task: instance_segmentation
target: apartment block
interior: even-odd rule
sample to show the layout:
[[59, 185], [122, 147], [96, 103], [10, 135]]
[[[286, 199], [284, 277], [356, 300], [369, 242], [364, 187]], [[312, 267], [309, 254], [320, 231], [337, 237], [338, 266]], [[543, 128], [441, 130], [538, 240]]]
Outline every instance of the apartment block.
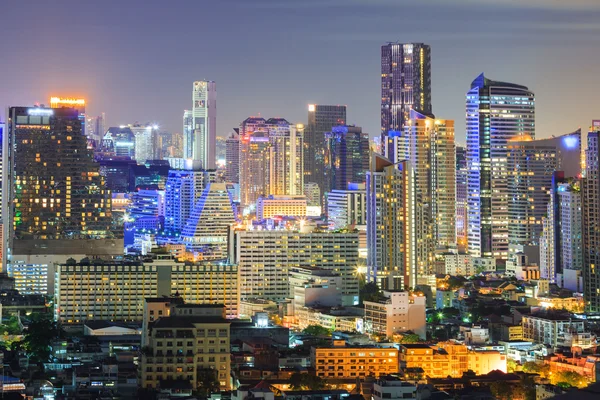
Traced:
[[425, 317], [426, 299], [424, 296], [417, 296], [405, 291], [383, 291], [384, 298], [378, 301], [364, 301], [365, 312], [364, 317], [365, 330], [369, 333], [384, 335], [389, 338], [394, 334], [400, 332], [412, 331], [425, 340], [426, 334], [426, 321]]

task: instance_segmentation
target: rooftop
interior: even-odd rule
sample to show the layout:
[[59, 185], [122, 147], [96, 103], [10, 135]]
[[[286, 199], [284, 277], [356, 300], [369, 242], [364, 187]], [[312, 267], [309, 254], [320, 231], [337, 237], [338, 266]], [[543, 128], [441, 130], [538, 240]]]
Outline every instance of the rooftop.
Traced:
[[168, 317], [163, 317], [156, 320], [152, 326], [152, 329], [171, 328], [195, 328], [194, 324], [203, 323], [215, 323], [230, 324], [230, 321], [220, 317], [208, 316], [172, 316]]

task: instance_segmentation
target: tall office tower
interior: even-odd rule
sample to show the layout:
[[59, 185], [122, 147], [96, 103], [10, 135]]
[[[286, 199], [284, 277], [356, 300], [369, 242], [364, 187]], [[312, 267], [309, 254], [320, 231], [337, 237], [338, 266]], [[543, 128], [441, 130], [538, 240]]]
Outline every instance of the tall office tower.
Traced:
[[165, 187], [165, 230], [172, 234], [177, 235], [183, 230], [195, 207], [197, 201], [201, 196], [205, 188], [210, 181], [210, 177], [205, 171], [199, 170], [170, 170]]
[[241, 300], [256, 298], [279, 301], [289, 297], [290, 291], [289, 273], [291, 268], [304, 267], [316, 267], [335, 272], [341, 276], [342, 305], [358, 305], [358, 280], [355, 273], [358, 262], [359, 234], [355, 232], [335, 232], [314, 230], [307, 223], [299, 229], [293, 226], [288, 229], [237, 230], [232, 232], [233, 236], [230, 241], [230, 259], [238, 265]]
[[183, 159], [193, 159], [194, 140], [193, 129], [193, 125], [192, 110], [184, 110], [183, 119]]
[[269, 179], [270, 151], [269, 134], [268, 129], [265, 124], [266, 119], [258, 117], [248, 117], [240, 126], [239, 162], [240, 202], [245, 212], [256, 205], [256, 202], [261, 195], [267, 195], [269, 190]]
[[0, 122], [0, 182], [0, 271], [4, 271], [5, 266], [3, 263], [4, 246], [3, 233], [4, 233], [3, 226], [3, 210], [4, 206], [2, 198], [3, 198], [3, 183], [4, 179], [3, 170], [3, 149], [4, 123]]
[[230, 134], [226, 141], [226, 178], [227, 182], [235, 183], [239, 183], [240, 169], [240, 142], [238, 133], [235, 132]]
[[50, 104], [51, 108], [60, 108], [64, 107], [68, 108], [72, 108], [78, 111], [78, 117], [81, 122], [81, 132], [89, 138], [87, 130], [86, 122], [85, 105], [85, 99], [67, 98], [62, 98], [54, 96], [50, 98]]
[[135, 137], [133, 132], [129, 126], [121, 126], [119, 127], [110, 127], [104, 135], [102, 142], [101, 150], [109, 155], [114, 156], [135, 158]]
[[395, 159], [393, 143], [388, 140], [394, 135], [389, 135], [390, 132], [402, 132], [410, 116], [410, 110], [416, 110], [425, 115], [432, 115], [431, 94], [431, 51], [430, 46], [422, 43], [387, 43], [381, 47], [381, 138], [382, 154], [391, 160]]
[[207, 170], [216, 168], [216, 99], [217, 95], [216, 88], [216, 83], [213, 81], [194, 81], [192, 96], [193, 104], [191, 112], [191, 128], [186, 128], [186, 115], [184, 111], [184, 132], [188, 137], [184, 139], [188, 147], [184, 158], [190, 158], [196, 161], [199, 161], [202, 168]]
[[467, 186], [468, 174], [466, 156], [466, 148], [462, 146], [457, 146], [456, 149], [456, 228], [457, 244], [460, 250], [466, 250], [467, 246], [467, 194]]
[[346, 190], [334, 190], [328, 193], [327, 198], [327, 213], [329, 228], [333, 230], [343, 229], [349, 226], [366, 225], [366, 192], [364, 184], [359, 184], [351, 183]]
[[414, 225], [414, 208], [413, 175], [409, 161], [402, 161], [396, 164], [380, 155], [372, 153], [370, 170], [367, 174], [366, 190], [367, 212], [367, 245], [368, 249], [367, 268], [367, 280], [378, 284], [381, 289], [402, 289], [415, 286], [416, 282], [415, 270]]
[[492, 81], [481, 74], [471, 83], [471, 88], [466, 95], [467, 154], [468, 182], [468, 248], [471, 255], [477, 257], [508, 258], [508, 196], [507, 149], [509, 141], [526, 136], [535, 137], [535, 102], [534, 95], [527, 87], [510, 83]]
[[302, 124], [293, 125], [284, 119], [280, 118], [272, 118], [266, 121], [269, 128], [270, 155], [269, 174], [269, 194], [278, 195], [303, 195], [304, 185], [303, 153], [304, 127]]
[[600, 120], [593, 120], [592, 125], [591, 132], [588, 133], [588, 147], [586, 153], [586, 174], [582, 184], [583, 226], [583, 242], [584, 262], [583, 267], [584, 293], [584, 297], [586, 304], [586, 311], [591, 312], [600, 312]]
[[346, 105], [326, 105], [308, 104], [308, 123], [305, 130], [304, 151], [304, 160], [305, 182], [314, 182], [318, 184], [322, 195], [331, 189], [328, 186], [329, 181], [326, 177], [326, 171], [325, 167], [327, 162], [325, 151], [326, 146], [325, 137], [325, 133], [331, 131], [333, 126], [344, 125], [346, 122]]
[[321, 203], [321, 192], [319, 187], [317, 183], [313, 182], [309, 182], [304, 184], [304, 194], [306, 197], [308, 206], [315, 206], [320, 207]]
[[207, 185], [195, 206], [181, 233], [182, 242], [189, 251], [200, 254], [203, 260], [227, 259], [227, 246], [229, 227], [235, 223], [235, 214], [233, 201], [225, 183], [211, 183]]
[[363, 133], [361, 127], [347, 125], [337, 126], [332, 128], [331, 132], [325, 133], [325, 147], [326, 161], [325, 166], [326, 176], [329, 182], [328, 186], [329, 190], [345, 190], [349, 182], [358, 183], [364, 183], [366, 178], [366, 173], [369, 168], [369, 134]]
[[[571, 178], [579, 176], [581, 172], [581, 135], [579, 131], [547, 139], [532, 140], [527, 137], [523, 137], [509, 141], [507, 148], [507, 175], [509, 201], [508, 202], [508, 240], [510, 253], [526, 252], [526, 248], [539, 246], [539, 240], [542, 229], [542, 218], [546, 216], [547, 205], [550, 200], [550, 191], [552, 184], [552, 177], [555, 171], [564, 171], [564, 177]], [[529, 257], [529, 261], [537, 263], [537, 256], [540, 250], [532, 248], [535, 258]]]
[[160, 136], [157, 125], [149, 125], [151, 124], [141, 125], [137, 123], [129, 126], [134, 135], [135, 141], [135, 158], [138, 164], [144, 164], [148, 161], [157, 160], [162, 160], [160, 141]]
[[564, 172], [560, 171], [553, 174], [550, 197], [547, 207], [547, 215], [543, 220], [543, 228], [540, 240], [540, 272], [542, 277], [562, 287], [581, 292], [582, 288], [576, 286], [583, 267], [582, 230], [582, 208], [580, 182], [574, 179], [565, 179]]
[[89, 254], [113, 254], [117, 251], [122, 254], [122, 241], [108, 240], [115, 236], [112, 224], [110, 191], [106, 189], [103, 177], [99, 173], [99, 168], [87, 146], [87, 141], [81, 130], [81, 124], [78, 111], [71, 108], [57, 108], [11, 107], [8, 111], [7, 129], [4, 138], [4, 171], [3, 181], [5, 190], [3, 198], [5, 240], [8, 245], [5, 252], [11, 263], [21, 263], [29, 265], [33, 263], [48, 264], [70, 257]]
[[409, 159], [414, 176], [415, 210], [415, 221], [416, 271], [418, 275], [426, 274], [433, 270], [435, 248], [445, 248], [455, 245], [456, 241], [455, 219], [456, 205], [456, 176], [454, 130], [454, 121], [434, 119], [426, 116], [414, 110], [410, 110], [410, 120], [407, 120], [404, 132], [389, 137], [388, 144], [394, 148], [395, 163]]

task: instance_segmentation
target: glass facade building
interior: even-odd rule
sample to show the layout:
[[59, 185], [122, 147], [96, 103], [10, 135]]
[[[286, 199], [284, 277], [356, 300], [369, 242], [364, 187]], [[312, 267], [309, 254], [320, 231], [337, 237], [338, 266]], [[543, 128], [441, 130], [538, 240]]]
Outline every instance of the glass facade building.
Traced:
[[326, 175], [330, 183], [328, 186], [331, 190], [345, 190], [349, 183], [364, 183], [366, 178], [366, 173], [369, 168], [369, 135], [362, 132], [362, 127], [350, 126], [334, 126], [331, 131], [325, 134], [326, 147]]

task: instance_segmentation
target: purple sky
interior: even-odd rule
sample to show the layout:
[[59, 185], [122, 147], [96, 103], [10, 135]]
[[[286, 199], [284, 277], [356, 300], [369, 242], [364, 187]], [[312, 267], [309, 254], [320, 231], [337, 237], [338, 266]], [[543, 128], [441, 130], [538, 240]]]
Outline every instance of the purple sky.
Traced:
[[181, 132], [183, 110], [191, 105], [192, 81], [200, 79], [216, 80], [218, 91], [218, 134], [224, 136], [249, 115], [282, 116], [293, 122], [306, 122], [307, 103], [348, 104], [348, 122], [360, 125], [371, 134], [379, 133], [380, 45], [387, 41], [422, 42], [432, 45], [433, 85], [433, 110], [437, 117], [456, 120], [458, 141], [464, 141], [464, 96], [472, 80], [483, 71], [489, 78], [527, 85], [537, 94], [537, 137], [546, 137], [588, 127], [592, 118], [600, 118], [600, 0], [431, 0], [220, 0], [26, 1], [8, 1], [2, 8], [0, 52], [4, 55], [0, 64], [0, 107], [48, 101], [49, 94], [83, 96], [88, 100], [88, 114], [106, 113], [110, 125], [138, 122], [156, 122], [169, 131]]

